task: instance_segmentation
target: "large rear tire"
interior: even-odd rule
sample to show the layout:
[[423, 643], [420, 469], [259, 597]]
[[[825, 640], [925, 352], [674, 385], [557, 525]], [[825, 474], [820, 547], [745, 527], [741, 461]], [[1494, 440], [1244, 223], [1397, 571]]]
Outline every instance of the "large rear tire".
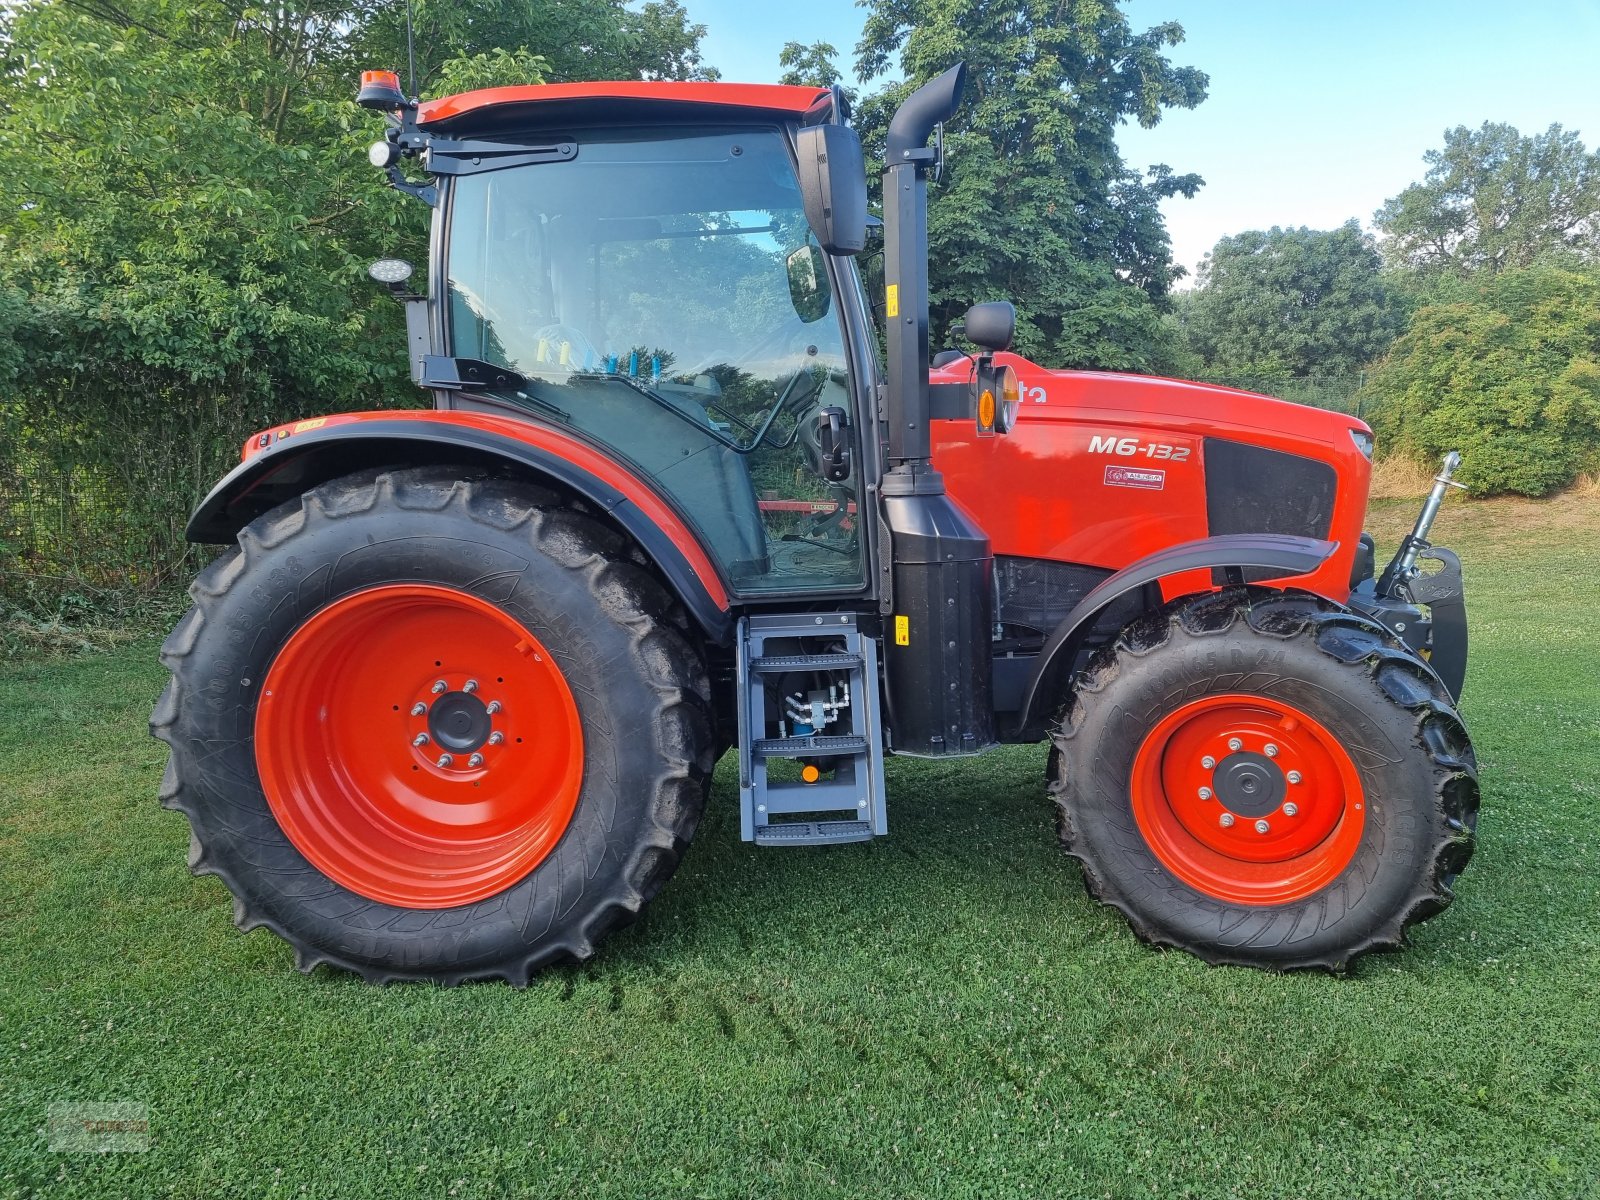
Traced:
[[192, 587], [193, 606], [162, 647], [172, 677], [151, 718], [152, 733], [171, 747], [161, 799], [191, 821], [191, 870], [218, 876], [235, 896], [234, 921], [242, 930], [264, 925], [290, 942], [302, 971], [324, 962], [376, 981], [502, 979], [521, 986], [543, 965], [589, 957], [604, 934], [631, 921], [673, 873], [701, 815], [713, 763], [708, 674], [673, 600], [622, 536], [540, 488], [504, 480], [465, 480], [449, 468], [356, 474], [324, 485], [254, 521]]
[[1053, 732], [1049, 777], [1064, 848], [1081, 863], [1089, 893], [1123, 913], [1141, 939], [1190, 951], [1206, 961], [1277, 969], [1317, 968], [1343, 973], [1361, 954], [1400, 946], [1409, 928], [1449, 905], [1456, 876], [1472, 854], [1479, 795], [1475, 761], [1465, 728], [1437, 676], [1380, 626], [1327, 600], [1260, 589], [1233, 589], [1174, 602], [1132, 624], [1084, 670]]

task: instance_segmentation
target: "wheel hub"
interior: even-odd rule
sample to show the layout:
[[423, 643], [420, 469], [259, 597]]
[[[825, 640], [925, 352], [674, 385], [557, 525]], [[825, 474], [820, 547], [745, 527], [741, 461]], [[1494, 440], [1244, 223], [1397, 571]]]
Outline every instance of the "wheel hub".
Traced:
[[1271, 814], [1284, 802], [1287, 786], [1283, 772], [1265, 755], [1247, 751], [1240, 751], [1226, 756], [1216, 767], [1213, 785], [1218, 798], [1224, 806], [1238, 817], [1257, 818]]
[[427, 714], [427, 730], [433, 742], [448, 751], [459, 753], [470, 753], [479, 749], [485, 744], [493, 731], [493, 724], [486, 702], [474, 694], [464, 691], [452, 691], [440, 696], [430, 707]]

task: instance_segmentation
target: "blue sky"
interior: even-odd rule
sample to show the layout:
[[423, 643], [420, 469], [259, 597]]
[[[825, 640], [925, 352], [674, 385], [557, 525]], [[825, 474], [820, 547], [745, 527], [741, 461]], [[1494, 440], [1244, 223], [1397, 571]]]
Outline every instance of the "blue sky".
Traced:
[[[1177, 260], [1192, 268], [1221, 235], [1277, 224], [1330, 228], [1354, 216], [1366, 224], [1383, 201], [1424, 175], [1423, 151], [1440, 146], [1446, 127], [1504, 120], [1531, 134], [1555, 122], [1578, 131], [1591, 151], [1600, 143], [1600, 0], [1532, 0], [1519, 4], [1472, 0], [1126, 0], [1125, 10], [1138, 28], [1177, 19], [1188, 35], [1171, 57], [1211, 75], [1210, 97], [1194, 111], [1171, 113], [1151, 132], [1128, 126], [1119, 141], [1131, 167], [1165, 162], [1179, 172], [1198, 171], [1208, 183], [1193, 200], [1174, 199], [1163, 205]], [[786, 40], [833, 42], [850, 72], [865, 13], [851, 0], [685, 0], [691, 16], [709, 27], [703, 51], [728, 80], [758, 82], [776, 79], [778, 51]]]

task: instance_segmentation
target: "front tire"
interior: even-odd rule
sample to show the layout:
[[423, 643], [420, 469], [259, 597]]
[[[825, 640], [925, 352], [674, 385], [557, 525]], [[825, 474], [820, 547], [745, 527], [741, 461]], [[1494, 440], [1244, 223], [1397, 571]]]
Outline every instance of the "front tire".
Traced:
[[521, 986], [542, 965], [589, 957], [604, 934], [632, 920], [674, 871], [702, 812], [713, 761], [708, 679], [701, 652], [680, 632], [677, 606], [621, 536], [542, 489], [503, 480], [464, 480], [445, 467], [353, 475], [321, 486], [253, 522], [192, 587], [194, 603], [161, 651], [172, 677], [152, 717], [152, 732], [171, 747], [161, 798], [191, 821], [191, 870], [220, 877], [233, 894], [235, 924], [267, 927], [291, 943], [302, 971], [326, 962], [374, 981], [502, 979]]
[[1471, 743], [1449, 696], [1432, 671], [1378, 625], [1333, 603], [1302, 594], [1234, 589], [1180, 600], [1133, 623], [1083, 672], [1053, 732], [1049, 776], [1064, 848], [1081, 863], [1089, 893], [1123, 913], [1141, 939], [1191, 952], [1208, 961], [1277, 969], [1318, 968], [1343, 973], [1361, 954], [1401, 946], [1408, 928], [1448, 906], [1455, 878], [1472, 854], [1479, 795]]

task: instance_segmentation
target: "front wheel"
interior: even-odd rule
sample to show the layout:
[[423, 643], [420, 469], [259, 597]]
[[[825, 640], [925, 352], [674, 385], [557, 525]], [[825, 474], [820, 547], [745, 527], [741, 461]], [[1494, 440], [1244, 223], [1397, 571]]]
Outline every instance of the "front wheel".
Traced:
[[672, 873], [701, 815], [712, 762], [709, 687], [701, 652], [680, 632], [681, 612], [621, 536], [547, 492], [504, 480], [469, 480], [444, 467], [356, 475], [325, 484], [254, 521], [194, 585], [192, 607], [162, 648], [172, 678], [152, 717], [152, 732], [171, 747], [162, 800], [190, 819], [192, 870], [219, 876], [233, 893], [239, 927], [267, 926], [292, 944], [302, 970], [324, 962], [376, 980], [502, 978], [521, 985], [543, 964], [588, 957], [603, 934], [631, 920]]
[[1408, 928], [1450, 904], [1454, 880], [1472, 853], [1478, 798], [1475, 761], [1465, 729], [1438, 677], [1379, 626], [1330, 602], [1301, 594], [1234, 589], [1177, 601], [1129, 626], [1083, 673], [1052, 735], [1050, 777], [1064, 847], [1081, 862], [1090, 894], [1121, 911], [1142, 939], [1191, 951], [1207, 961], [1286, 969], [1313, 967], [1342, 972], [1363, 953], [1400, 946]]

